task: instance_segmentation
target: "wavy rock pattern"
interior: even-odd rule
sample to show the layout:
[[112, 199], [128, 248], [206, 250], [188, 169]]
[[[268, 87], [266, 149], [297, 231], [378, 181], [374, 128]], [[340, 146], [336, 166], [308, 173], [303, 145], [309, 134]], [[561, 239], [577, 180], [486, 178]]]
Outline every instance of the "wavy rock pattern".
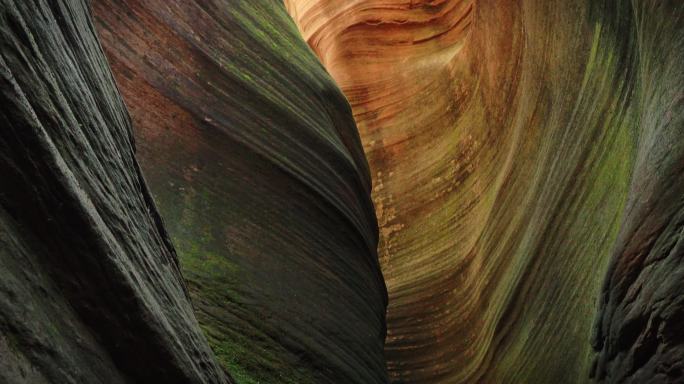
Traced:
[[48, 0], [0, 0], [0, 211], [0, 383], [232, 383], [217, 364], [195, 318], [174, 251], [135, 160], [130, 120], [99, 44], [84, 1]]
[[282, 4], [274, 1], [189, 0], [94, 0], [93, 10], [102, 43], [133, 119], [141, 165], [176, 246], [199, 321], [219, 359], [240, 383], [386, 383], [383, 349], [385, 330], [386, 293], [377, 258], [377, 224], [370, 197], [370, 176], [357, 131], [347, 101], [304, 42]]
[[379, 254], [389, 293], [386, 356], [392, 383], [584, 383], [593, 378], [610, 383], [682, 382], [684, 298], [683, 259], [684, 134], [683, 117], [684, 8], [679, 1], [636, 1], [356, 0], [350, 1], [284, 0], [308, 43], [349, 98], [370, 165], [380, 232]]
[[[522, 0], [300, 0], [268, 1], [227, 0], [0, 0], [0, 368], [0, 383], [384, 383], [628, 383], [684, 383], [684, 40], [684, 4], [677, 0]], [[348, 97], [351, 106], [313, 54], [317, 55]], [[168, 225], [168, 235], [152, 198], [153, 194]], [[371, 179], [380, 232], [370, 197]], [[288, 10], [314, 52], [302, 40]]]

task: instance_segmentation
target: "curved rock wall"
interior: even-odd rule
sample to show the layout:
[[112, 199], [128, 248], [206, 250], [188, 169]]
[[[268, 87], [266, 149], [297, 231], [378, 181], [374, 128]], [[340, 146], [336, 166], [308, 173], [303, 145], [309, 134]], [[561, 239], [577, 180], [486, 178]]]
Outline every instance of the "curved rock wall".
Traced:
[[[317, 0], [254, 1], [242, 0], [91, 0], [95, 27], [84, 0], [0, 0], [0, 381], [12, 383], [231, 383], [320, 383], [586, 383], [681, 383], [684, 377], [684, 8], [682, 1]], [[341, 87], [349, 103], [314, 56], [315, 52]], [[306, 45], [286, 11], [292, 15], [313, 52]], [[371, 180], [380, 233], [370, 196]], [[152, 195], [169, 229], [167, 235]]]
[[591, 375], [600, 381], [619, 383], [684, 383], [684, 130], [684, 21], [684, 6], [678, 2], [637, 2], [633, 6], [635, 28], [633, 32], [639, 48], [634, 73], [635, 80], [634, 105], [638, 136], [632, 178], [620, 232], [613, 251], [606, 279], [602, 291], [592, 341], [597, 353]]
[[284, 0], [306, 40], [349, 98], [373, 175], [373, 194], [380, 226], [379, 254], [389, 293], [386, 357], [392, 383], [585, 383], [591, 377], [608, 382], [678, 382], [682, 380], [682, 284], [682, 190], [684, 183], [683, 75], [681, 66], [684, 50], [682, 3], [675, 1], [636, 1], [356, 0], [352, 1]]
[[133, 117], [139, 159], [177, 250], [199, 320], [219, 361], [242, 383], [385, 383], [384, 351], [386, 292], [377, 259], [377, 225], [370, 197], [370, 176], [348, 103], [301, 37], [281, 3], [274, 1], [188, 0], [94, 0], [92, 5], [98, 31], [121, 91]]
[[0, 0], [0, 383], [231, 383], [218, 365], [196, 321], [174, 251], [135, 159], [130, 120], [95, 34], [85, 0]]

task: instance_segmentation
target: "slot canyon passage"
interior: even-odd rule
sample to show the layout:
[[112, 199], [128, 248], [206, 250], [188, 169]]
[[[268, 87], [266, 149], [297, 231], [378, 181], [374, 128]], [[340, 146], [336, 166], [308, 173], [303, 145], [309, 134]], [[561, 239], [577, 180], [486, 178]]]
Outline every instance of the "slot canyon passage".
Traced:
[[684, 2], [673, 0], [0, 0], [0, 376], [0, 383], [304, 383], [684, 383]]

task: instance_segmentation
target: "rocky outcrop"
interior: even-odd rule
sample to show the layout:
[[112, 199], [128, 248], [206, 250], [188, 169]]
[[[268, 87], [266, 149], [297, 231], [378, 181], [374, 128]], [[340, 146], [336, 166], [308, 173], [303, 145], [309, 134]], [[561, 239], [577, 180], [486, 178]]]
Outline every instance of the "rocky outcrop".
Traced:
[[0, 0], [0, 117], [1, 121], [0, 138], [0, 383], [232, 383], [219, 367], [196, 321], [174, 251], [136, 162], [129, 118], [95, 34], [85, 0]]
[[370, 165], [380, 232], [379, 254], [389, 293], [386, 357], [392, 383], [583, 383], [593, 379], [613, 383], [682, 382], [683, 252], [681, 244], [684, 177], [683, 76], [680, 66], [684, 55], [684, 10], [678, 1], [498, 1], [284, 0], [306, 40], [349, 98]]
[[300, 36], [281, 3], [274, 1], [196, 0], [121, 1], [96, 0], [92, 3], [97, 29], [118, 84], [133, 119], [140, 163], [175, 245], [200, 324], [218, 358], [240, 383], [385, 383], [384, 351], [386, 291], [377, 260], [377, 225], [370, 197], [370, 180], [367, 164], [347, 101]]

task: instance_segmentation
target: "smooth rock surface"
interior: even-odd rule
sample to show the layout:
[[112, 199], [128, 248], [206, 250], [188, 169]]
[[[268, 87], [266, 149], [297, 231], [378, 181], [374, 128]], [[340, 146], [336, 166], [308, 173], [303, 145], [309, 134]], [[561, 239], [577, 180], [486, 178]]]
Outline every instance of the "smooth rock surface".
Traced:
[[681, 1], [415, 0], [284, 0], [306, 40], [349, 98], [373, 175], [373, 194], [380, 226], [379, 254], [389, 294], [386, 353], [390, 380], [396, 383], [586, 383], [592, 378], [609, 383], [682, 382], [684, 293], [682, 235], [684, 172], [683, 80], [684, 44], [684, 6]]
[[384, 357], [386, 291], [377, 260], [377, 224], [370, 196], [370, 177], [358, 133], [347, 101], [304, 42], [282, 4], [276, 1], [228, 0], [98, 0], [92, 1], [98, 32], [133, 120], [140, 162], [177, 250], [200, 323], [217, 357], [240, 383], [386, 383]]

